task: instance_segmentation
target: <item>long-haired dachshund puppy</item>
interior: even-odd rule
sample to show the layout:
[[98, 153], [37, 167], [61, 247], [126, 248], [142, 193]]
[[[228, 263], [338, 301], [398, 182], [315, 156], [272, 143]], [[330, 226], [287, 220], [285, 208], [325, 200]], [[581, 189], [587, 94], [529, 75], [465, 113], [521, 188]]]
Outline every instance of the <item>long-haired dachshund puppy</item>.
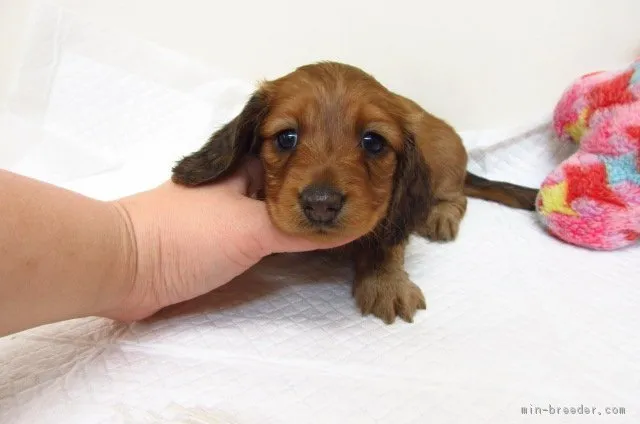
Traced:
[[422, 292], [409, 278], [404, 269], [404, 249], [410, 234], [415, 233], [433, 240], [445, 241], [455, 239], [467, 206], [466, 195], [498, 202], [512, 207], [533, 210], [537, 190], [481, 178], [467, 172], [467, 154], [460, 137], [449, 124], [427, 112], [414, 102], [388, 90], [370, 75], [352, 66], [331, 61], [303, 66], [278, 79], [262, 83], [237, 117], [215, 132], [201, 149], [179, 161], [173, 169], [173, 182], [188, 186], [195, 186], [215, 181], [233, 172], [248, 154], [259, 157], [264, 167], [264, 199], [273, 223], [285, 232], [309, 238], [324, 239], [352, 237], [358, 238], [345, 247], [352, 255], [355, 265], [354, 297], [363, 314], [372, 314], [391, 324], [397, 316], [411, 323], [417, 310], [427, 307]]

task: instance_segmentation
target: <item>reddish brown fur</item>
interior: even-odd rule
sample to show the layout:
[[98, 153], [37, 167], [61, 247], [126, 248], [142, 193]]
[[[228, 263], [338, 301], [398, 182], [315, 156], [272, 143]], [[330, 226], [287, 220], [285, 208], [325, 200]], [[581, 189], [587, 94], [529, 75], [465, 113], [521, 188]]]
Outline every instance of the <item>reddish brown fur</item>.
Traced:
[[[274, 224], [287, 233], [321, 239], [351, 236], [358, 239], [345, 248], [353, 254], [356, 267], [355, 298], [363, 313], [372, 313], [390, 324], [397, 315], [410, 322], [417, 310], [426, 307], [422, 293], [409, 279], [404, 269], [404, 247], [410, 234], [415, 232], [434, 240], [450, 240], [456, 237], [468, 203], [464, 194], [467, 155], [460, 138], [451, 126], [425, 111], [413, 101], [389, 91], [370, 75], [355, 67], [339, 63], [325, 62], [301, 67], [281, 78], [263, 83], [237, 117], [215, 133], [200, 150], [182, 159], [174, 169], [173, 180], [178, 183], [193, 186], [216, 180], [233, 171], [244, 155], [258, 155], [264, 165], [265, 201]], [[299, 199], [304, 188], [317, 183], [327, 184], [344, 194], [346, 200], [334, 226], [319, 228], [311, 224], [304, 215]], [[364, 131], [374, 131], [384, 137], [388, 147], [380, 154], [372, 157], [361, 147], [360, 140]], [[289, 128], [298, 131], [298, 143], [294, 151], [281, 151], [276, 146], [275, 139], [278, 133]]]

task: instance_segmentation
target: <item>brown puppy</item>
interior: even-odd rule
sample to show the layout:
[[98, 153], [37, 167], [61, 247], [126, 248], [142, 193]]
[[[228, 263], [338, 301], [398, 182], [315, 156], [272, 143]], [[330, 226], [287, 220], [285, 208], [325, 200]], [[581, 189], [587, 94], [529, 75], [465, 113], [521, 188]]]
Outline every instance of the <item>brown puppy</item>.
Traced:
[[345, 247], [353, 256], [356, 270], [354, 296], [363, 314], [372, 313], [389, 324], [398, 316], [410, 322], [417, 310], [427, 307], [422, 292], [409, 278], [404, 269], [404, 251], [409, 235], [414, 232], [433, 240], [447, 241], [455, 238], [467, 206], [465, 194], [499, 202], [518, 208], [533, 209], [536, 190], [482, 179], [466, 172], [467, 155], [460, 138], [450, 125], [428, 113], [412, 101], [388, 90], [371, 76], [356, 67], [332, 62], [324, 62], [301, 67], [281, 78], [263, 83], [252, 96], [238, 116], [215, 133], [200, 150], [182, 159], [173, 169], [173, 180], [179, 184], [194, 186], [214, 181], [234, 171], [246, 155], [259, 156], [264, 166], [264, 195], [268, 210], [275, 225], [285, 232], [313, 239], [327, 239], [350, 236], [358, 239]]

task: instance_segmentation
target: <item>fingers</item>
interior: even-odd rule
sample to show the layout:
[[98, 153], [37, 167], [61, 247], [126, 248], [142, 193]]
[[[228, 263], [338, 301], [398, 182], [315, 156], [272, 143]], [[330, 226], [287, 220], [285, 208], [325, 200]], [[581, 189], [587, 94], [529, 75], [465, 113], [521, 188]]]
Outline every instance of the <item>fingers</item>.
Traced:
[[244, 226], [245, 230], [244, 236], [253, 238], [260, 247], [260, 254], [265, 256], [276, 253], [291, 253], [330, 249], [344, 245], [356, 239], [358, 236], [344, 236], [340, 237], [318, 236], [311, 235], [305, 236], [288, 234], [279, 229], [273, 222], [267, 210], [265, 202], [249, 198], [238, 199], [243, 204], [242, 208], [243, 214], [249, 217]]
[[245, 195], [248, 191], [251, 182], [250, 175], [248, 171], [246, 166], [242, 166], [233, 174], [216, 184], [217, 187], [223, 186], [228, 189], [234, 192]]
[[259, 160], [251, 158], [246, 161], [240, 168], [225, 181], [221, 183], [233, 191], [246, 196], [250, 196], [259, 190], [262, 186], [263, 176], [262, 178], [263, 169]]
[[280, 231], [275, 227], [271, 227], [274, 234], [272, 239], [273, 241], [269, 249], [271, 253], [304, 252], [318, 250], [324, 250], [339, 247], [347, 244], [353, 241], [357, 237], [340, 237], [335, 239], [333, 238], [319, 238], [315, 239], [285, 234]]
[[245, 194], [251, 197], [255, 196], [258, 191], [264, 187], [264, 170], [261, 162], [257, 159], [253, 159], [248, 161], [246, 170], [249, 177], [250, 183]]
[[248, 159], [232, 174], [211, 184], [205, 184], [194, 189], [190, 187], [185, 187], [170, 180], [164, 182], [160, 187], [184, 190], [191, 192], [197, 191], [202, 192], [224, 190], [239, 194], [246, 197], [254, 197], [257, 192], [263, 188], [263, 170], [261, 162], [255, 158]]

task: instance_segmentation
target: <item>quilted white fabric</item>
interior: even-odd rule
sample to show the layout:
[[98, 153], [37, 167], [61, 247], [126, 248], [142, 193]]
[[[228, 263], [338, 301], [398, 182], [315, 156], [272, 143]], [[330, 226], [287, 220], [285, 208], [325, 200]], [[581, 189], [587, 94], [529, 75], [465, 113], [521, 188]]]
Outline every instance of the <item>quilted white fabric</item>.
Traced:
[[[407, 255], [406, 268], [427, 297], [428, 309], [419, 313], [412, 325], [400, 321], [390, 327], [371, 317], [360, 317], [350, 293], [351, 270], [347, 263], [335, 263], [320, 255], [304, 254], [271, 258], [230, 284], [195, 301], [172, 307], [150, 320], [126, 326], [103, 319], [83, 319], [46, 326], [0, 339], [0, 422], [25, 424], [204, 423], [264, 424], [365, 423], [638, 423], [640, 418], [640, 248], [610, 252], [592, 252], [564, 244], [543, 233], [531, 214], [472, 199], [457, 242], [439, 245], [413, 237]], [[100, 32], [54, 8], [45, 8], [38, 17], [33, 40], [7, 122], [12, 134], [30, 141], [25, 149], [18, 150], [1, 165], [96, 197], [111, 199], [161, 182], [175, 156], [200, 144], [215, 121], [220, 123], [240, 108], [248, 85], [207, 72], [153, 47]], [[523, 132], [470, 132], [463, 134], [472, 158], [471, 168], [480, 174], [536, 186], [572, 149], [558, 144], [543, 123]], [[49, 97], [43, 100], [35, 87], [46, 88]], [[135, 165], [127, 156], [140, 152]]]

